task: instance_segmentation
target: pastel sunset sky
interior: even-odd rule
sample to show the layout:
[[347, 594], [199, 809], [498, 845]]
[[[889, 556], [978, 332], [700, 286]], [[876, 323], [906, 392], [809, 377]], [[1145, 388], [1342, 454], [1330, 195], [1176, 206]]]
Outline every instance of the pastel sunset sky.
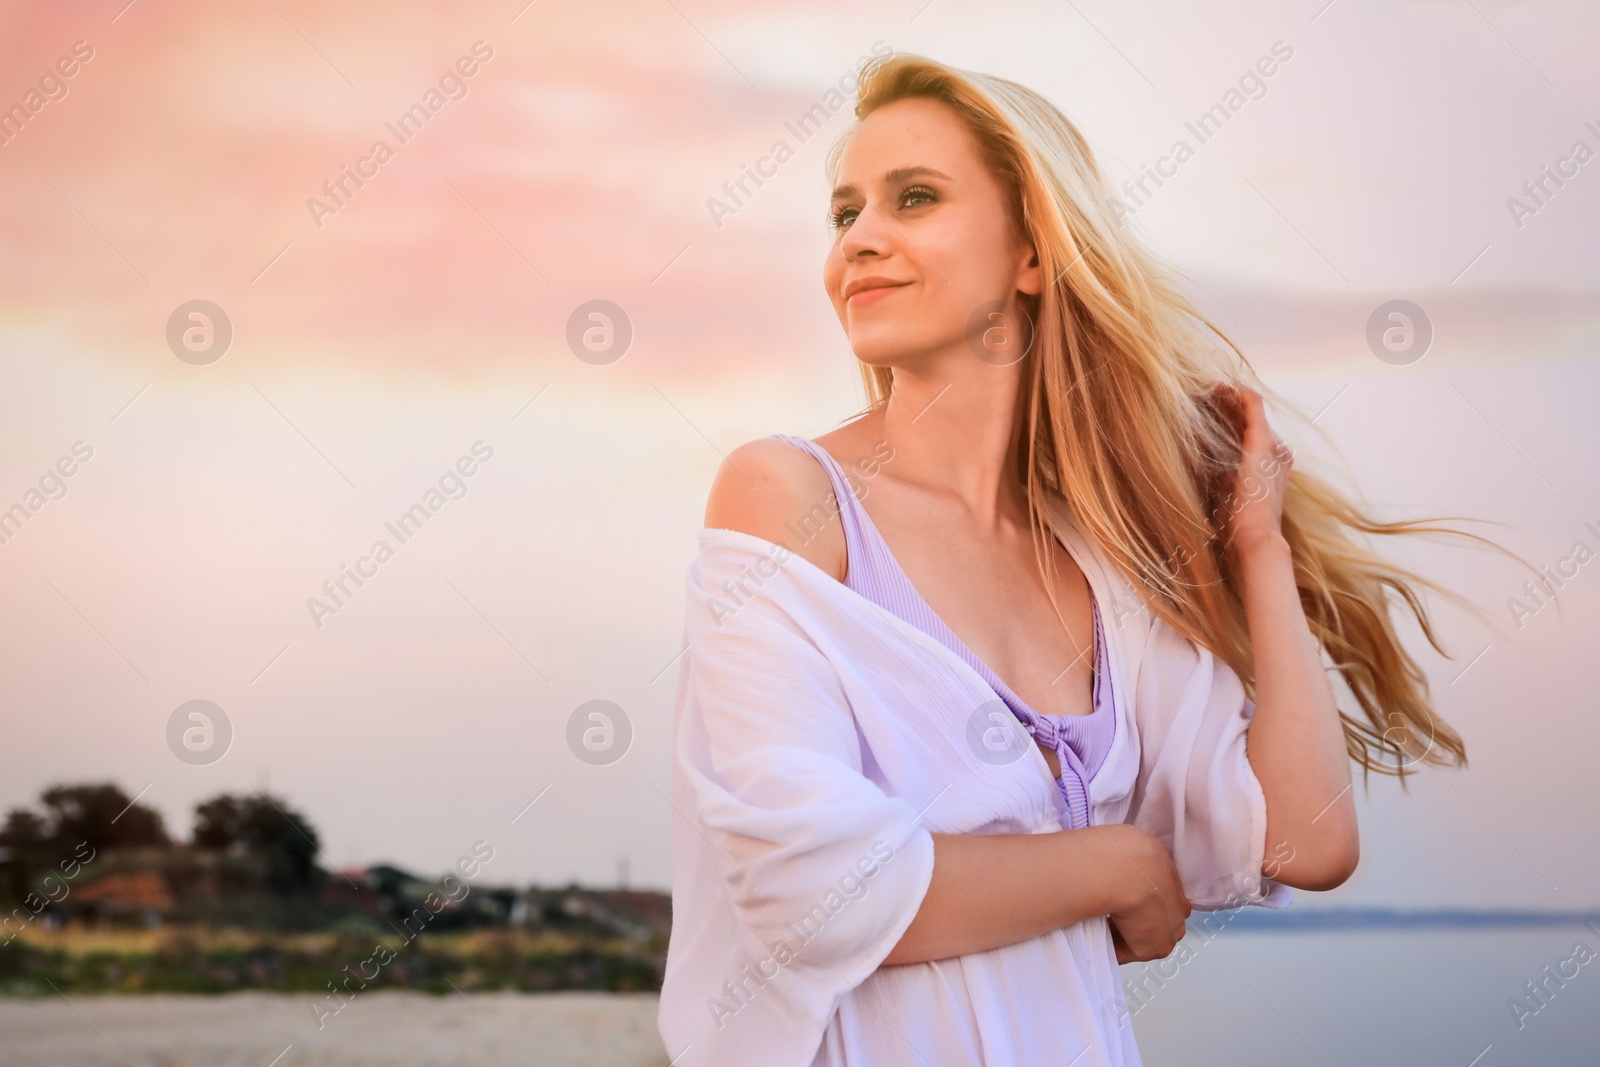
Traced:
[[[480, 838], [497, 847], [492, 880], [612, 883], [624, 858], [633, 885], [668, 886], [670, 727], [687, 567], [718, 454], [771, 432], [820, 435], [861, 407], [855, 364], [822, 289], [827, 147], [851, 119], [842, 106], [804, 140], [793, 126], [878, 46], [1005, 76], [1046, 93], [1081, 126], [1113, 184], [1136, 181], [1184, 138], [1193, 150], [1131, 220], [1295, 410], [1274, 416], [1281, 433], [1389, 516], [1457, 515], [1538, 565], [1600, 546], [1600, 245], [1600, 10], [1576, 0], [1181, 4], [907, 2], [743, 5], [711, 0], [424, 4], [114, 0], [70, 5], [10, 5], [0, 12], [0, 107], [25, 109], [0, 149], [0, 510], [22, 501], [78, 442], [92, 453], [0, 548], [1, 806], [21, 805], [54, 782], [113, 779], [163, 812], [181, 837], [197, 799], [263, 785], [311, 816], [334, 866], [386, 860], [438, 872]], [[1435, 604], [1453, 662], [1416, 643], [1442, 710], [1467, 737], [1469, 770], [1425, 773], [1408, 794], [1377, 778], [1363, 804], [1363, 869], [1333, 903], [1600, 906], [1595, 642], [1600, 633], [1600, 561], [1577, 566], [1559, 601], [1516, 621], [1508, 605], [1531, 575], [1486, 552], [1423, 542], [1401, 558], [1484, 606], [1490, 622]], [[447, 502], [332, 614], [315, 618], [307, 605], [433, 488]], [[595, 698], [623, 707], [634, 731], [627, 756], [599, 768], [576, 760], [565, 739], [572, 710]], [[1365, 337], [1374, 308], [1400, 298], [1424, 308], [1435, 335], [1425, 358], [1401, 367], [1376, 359]], [[222, 707], [235, 734], [224, 758], [201, 767], [174, 758], [166, 734], [174, 708], [198, 698]], [[175, 309], [197, 299], [220, 306], [233, 330], [225, 356], [204, 365], [177, 358], [167, 336]], [[632, 325], [626, 356], [605, 366], [579, 360], [566, 340], [575, 308], [610, 300]], [[710, 204], [781, 141], [786, 159], [729, 213]], [[1229, 98], [1240, 104], [1204, 144], [1185, 125]], [[428, 122], [403, 142], [388, 126], [421, 102]], [[1274, 74], [1240, 83], [1277, 46]], [[335, 206], [323, 188], [359, 166]]]

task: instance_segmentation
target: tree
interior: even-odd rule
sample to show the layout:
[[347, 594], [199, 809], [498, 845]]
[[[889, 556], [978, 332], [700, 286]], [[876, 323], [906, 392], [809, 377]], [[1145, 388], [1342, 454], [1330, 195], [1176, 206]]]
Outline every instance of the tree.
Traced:
[[161, 814], [152, 808], [135, 802], [113, 782], [72, 785], [58, 785], [45, 790], [40, 797], [50, 829], [49, 842], [53, 848], [69, 852], [81, 842], [86, 842], [97, 851], [103, 848], [152, 846], [166, 846], [170, 844]]
[[322, 873], [315, 862], [321, 844], [318, 834], [308, 821], [281, 799], [259, 793], [252, 795], [220, 794], [195, 806], [193, 840], [196, 847], [222, 851], [237, 850], [260, 859], [265, 863], [268, 888], [278, 892], [302, 892], [312, 889], [320, 879]]
[[17, 901], [29, 893], [35, 879], [75, 856], [85, 843], [98, 855], [103, 849], [170, 845], [160, 812], [134, 801], [113, 782], [55, 785], [39, 794], [42, 812], [27, 808], [12, 808], [0, 830], [0, 900]]
[[31, 809], [17, 808], [10, 811], [0, 832], [0, 901], [9, 902], [20, 901], [28, 892], [35, 873], [51, 865], [48, 828], [43, 818]]
[[216, 850], [226, 850], [238, 844], [241, 848], [245, 846], [240, 829], [242, 820], [240, 800], [228, 794], [222, 794], [196, 805], [192, 840], [195, 847]]

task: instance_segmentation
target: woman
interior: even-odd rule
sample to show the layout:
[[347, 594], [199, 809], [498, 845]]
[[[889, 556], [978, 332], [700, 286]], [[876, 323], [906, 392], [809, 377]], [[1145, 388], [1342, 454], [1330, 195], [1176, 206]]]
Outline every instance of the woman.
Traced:
[[[823, 281], [867, 381], [867, 412], [814, 441], [775, 435], [732, 452], [712, 486], [690, 588], [674, 758], [674, 922], [659, 1023], [675, 1065], [1139, 1064], [1117, 965], [1171, 954], [1193, 908], [1282, 907], [1292, 889], [1332, 890], [1356, 869], [1358, 840], [1349, 764], [1402, 774], [1411, 762], [1463, 763], [1463, 743], [1428, 707], [1423, 679], [1389, 622], [1384, 586], [1400, 590], [1433, 639], [1405, 572], [1381, 563], [1348, 535], [1438, 529], [1369, 520], [1330, 487], [1300, 471], [1267, 424], [1261, 393], [1236, 384], [1243, 371], [1194, 322], [1204, 322], [1127, 230], [1079, 132], [1052, 104], [1021, 86], [910, 56], [891, 56], [862, 70], [856, 123], [830, 156], [834, 233]], [[1325, 671], [1324, 649], [1342, 672], [1367, 721], [1341, 715]]]

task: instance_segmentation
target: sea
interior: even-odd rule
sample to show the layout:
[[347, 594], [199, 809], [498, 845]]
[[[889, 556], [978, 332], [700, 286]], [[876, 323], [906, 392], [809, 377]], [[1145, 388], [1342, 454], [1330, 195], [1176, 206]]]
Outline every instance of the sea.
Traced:
[[[1600, 913], [1305, 911], [1295, 916], [1242, 911], [1192, 916], [1189, 935], [1167, 960], [1122, 967], [1132, 1026], [1146, 1067], [1269, 1065], [1358, 1067], [1594, 1067], [1600, 1064]], [[445, 996], [380, 991], [358, 997], [336, 1017], [318, 1020], [306, 996], [246, 992], [221, 996], [59, 996], [33, 1000], [0, 1000], [0, 1067], [469, 1067], [664, 1067], [670, 1062], [654, 1028], [658, 1000], [650, 994], [518, 994], [459, 991]]]
[[1182, 950], [1157, 963], [1123, 966], [1133, 1028], [1148, 1067], [1212, 1067], [1219, 1064], [1338, 1065], [1342, 1067], [1591, 1067], [1600, 1064], [1600, 915], [1498, 912], [1305, 911], [1290, 924], [1288, 914], [1262, 915], [1251, 908], [1222, 925], [1201, 926], [1194, 915]]

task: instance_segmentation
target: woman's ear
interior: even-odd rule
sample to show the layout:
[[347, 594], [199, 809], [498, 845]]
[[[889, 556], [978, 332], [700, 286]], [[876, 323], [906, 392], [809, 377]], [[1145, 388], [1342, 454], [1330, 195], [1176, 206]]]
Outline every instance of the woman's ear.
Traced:
[[1020, 265], [1015, 288], [1020, 292], [1029, 295], [1038, 295], [1043, 289], [1037, 250], [1029, 244], [1024, 246], [1030, 256], [1024, 265]]

